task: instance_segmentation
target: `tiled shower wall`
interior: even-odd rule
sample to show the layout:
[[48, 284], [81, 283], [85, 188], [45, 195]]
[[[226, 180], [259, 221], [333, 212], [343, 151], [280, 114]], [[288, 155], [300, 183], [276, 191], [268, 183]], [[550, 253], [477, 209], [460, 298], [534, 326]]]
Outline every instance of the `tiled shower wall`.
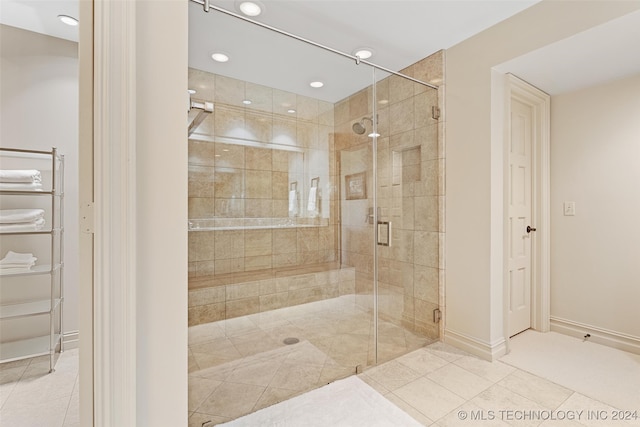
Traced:
[[[319, 177], [320, 205], [315, 218], [298, 222], [322, 224], [316, 227], [287, 227], [246, 229], [241, 226], [224, 229], [193, 231], [189, 233], [189, 277], [198, 277], [322, 263], [337, 260], [337, 209], [334, 205], [335, 192], [332, 187], [335, 171], [333, 136], [333, 104], [283, 91], [197, 70], [189, 69], [189, 87], [197, 91], [193, 98], [214, 102], [214, 110], [195, 131], [195, 139], [189, 139], [189, 219], [219, 218], [244, 219], [289, 217], [288, 197], [291, 184], [296, 181], [299, 194], [300, 216], [313, 216], [306, 212], [311, 177]], [[247, 99], [253, 102], [249, 105], [242, 104]]]
[[[192, 69], [188, 71], [190, 87], [199, 91], [194, 97], [215, 102], [215, 110], [195, 132], [212, 137], [210, 141], [189, 140], [189, 218], [227, 217], [234, 218], [287, 217], [287, 193], [290, 182], [296, 179], [286, 167], [297, 152], [213, 142], [213, 136], [261, 141], [298, 148], [307, 155], [305, 165], [326, 162], [327, 175], [308, 169], [304, 181], [319, 174], [324, 201], [322, 215], [328, 218], [328, 226], [311, 228], [200, 231], [189, 233], [189, 276], [196, 277], [305, 265], [341, 260], [344, 266], [355, 267], [358, 302], [371, 308], [373, 287], [373, 226], [367, 222], [372, 201], [373, 179], [370, 122], [364, 135], [355, 135], [350, 126], [363, 117], [372, 117], [373, 91], [370, 87], [334, 104]], [[432, 106], [439, 106], [443, 115], [443, 55], [441, 51], [403, 70], [404, 74], [441, 86], [439, 92], [397, 76], [386, 77], [376, 85], [379, 127], [377, 161], [380, 220], [391, 222], [393, 229], [391, 247], [379, 247], [379, 307], [381, 317], [431, 338], [439, 337], [439, 325], [433, 320], [433, 310], [444, 305], [443, 285], [444, 269], [444, 148], [443, 117], [432, 119]], [[364, 199], [345, 200], [344, 176], [365, 171], [368, 193]], [[304, 182], [300, 185], [303, 202], [310, 182]], [[252, 99], [250, 107], [242, 104], [242, 99]], [[295, 116], [288, 113], [288, 109], [296, 109]], [[342, 253], [337, 254], [340, 237]]]
[[[378, 246], [378, 275], [379, 293], [378, 306], [381, 317], [432, 338], [439, 337], [439, 325], [434, 320], [433, 311], [443, 305], [440, 296], [441, 281], [444, 276], [444, 260], [440, 254], [444, 244], [444, 137], [439, 120], [432, 118], [432, 107], [440, 107], [438, 91], [397, 76], [391, 76], [377, 83], [376, 94], [379, 136], [377, 155], [379, 220], [392, 222], [392, 246]], [[343, 218], [342, 231], [342, 263], [356, 268], [356, 291], [359, 303], [371, 307], [373, 287], [373, 225], [366, 222], [373, 200], [370, 190], [365, 200], [341, 200]], [[366, 171], [368, 189], [373, 187], [372, 155], [369, 139], [366, 135], [354, 135], [351, 125], [363, 117], [371, 117], [373, 90], [368, 87], [335, 105], [336, 149], [339, 153], [341, 176]], [[443, 52], [439, 52], [401, 71], [406, 75], [440, 85], [443, 79]]]

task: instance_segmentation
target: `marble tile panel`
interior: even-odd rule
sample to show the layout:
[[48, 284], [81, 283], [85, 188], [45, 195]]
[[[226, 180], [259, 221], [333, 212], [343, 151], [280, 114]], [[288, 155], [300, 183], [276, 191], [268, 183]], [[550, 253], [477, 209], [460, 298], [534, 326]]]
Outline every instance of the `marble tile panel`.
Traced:
[[215, 231], [215, 256], [216, 260], [220, 260], [227, 259], [245, 257], [245, 232], [241, 230], [224, 230], [224, 231]]
[[243, 196], [244, 179], [243, 170], [241, 169], [224, 168], [226, 169], [216, 168], [215, 175], [215, 181], [214, 185], [216, 198], [226, 199], [239, 198]]
[[272, 175], [271, 171], [263, 171], [245, 170], [245, 198], [254, 198], [259, 199], [261, 198], [272, 199]]
[[467, 402], [449, 413], [438, 421], [436, 425], [439, 427], [463, 427], [467, 426], [472, 427], [507, 427], [511, 425], [501, 420], [499, 414], [489, 412], [474, 404]]
[[474, 356], [464, 356], [455, 360], [453, 363], [465, 369], [494, 383], [499, 381], [515, 371], [515, 368], [498, 361], [491, 362], [480, 359]]
[[[50, 399], [38, 403], [30, 402], [27, 398], [24, 404], [11, 405], [8, 401], [2, 408], [1, 418], [3, 427], [45, 426], [62, 426], [63, 424], [67, 409], [69, 405], [69, 396]], [[37, 410], [34, 410], [34, 405], [37, 405]]]
[[289, 154], [287, 151], [279, 150], [272, 150], [272, 165], [271, 170], [275, 172], [282, 172], [289, 173]]
[[272, 142], [278, 144], [289, 146], [298, 146], [297, 141], [297, 128], [295, 119], [275, 117], [273, 121], [273, 133]]
[[215, 143], [215, 164], [216, 168], [233, 169], [245, 169], [245, 147], [241, 145], [219, 143]]
[[189, 166], [214, 166], [215, 162], [215, 144], [210, 142], [197, 141], [193, 140], [189, 140], [188, 145], [188, 162]]
[[436, 268], [423, 266], [416, 264], [414, 268], [414, 285], [413, 296], [420, 299], [427, 301], [434, 304], [439, 304], [438, 291], [439, 270]]
[[264, 255], [262, 256], [253, 256], [244, 258], [244, 271], [251, 271], [267, 269], [272, 268], [272, 255]]
[[282, 292], [278, 293], [274, 293], [266, 295], [260, 295], [260, 312], [263, 312], [271, 310], [279, 309], [287, 306], [289, 300], [289, 296], [288, 292]]
[[242, 109], [238, 108], [233, 108], [223, 107], [216, 103], [216, 110], [212, 113], [215, 117], [215, 128], [218, 136], [233, 137], [245, 137], [247, 136], [244, 130], [245, 126], [245, 121]]
[[239, 299], [260, 296], [260, 282], [258, 281], [245, 283], [233, 284], [226, 285], [226, 301], [236, 300]]
[[415, 126], [417, 128], [437, 124], [437, 120], [432, 118], [432, 107], [438, 107], [438, 93], [434, 90], [428, 90], [416, 94], [414, 98], [415, 106], [415, 115], [416, 119]]
[[439, 229], [439, 221], [438, 212], [439, 214], [438, 200], [438, 196], [424, 196], [420, 197], [415, 197], [415, 205], [414, 222], [416, 230], [437, 232]]
[[208, 218], [214, 216], [215, 209], [214, 198], [190, 197], [188, 199], [188, 214], [189, 218]]
[[188, 411], [196, 411], [201, 404], [222, 382], [217, 380], [197, 377], [190, 377], [188, 381]]
[[197, 91], [194, 97], [200, 99], [211, 101], [215, 100], [215, 74], [210, 73], [192, 68], [188, 68], [188, 80], [189, 88]]
[[244, 199], [224, 198], [214, 198], [214, 204], [215, 216], [218, 217], [230, 218], [233, 217], [244, 217], [245, 208]]
[[225, 318], [225, 302], [219, 302], [217, 303], [200, 305], [189, 307], [187, 314], [188, 316], [188, 322], [189, 326], [199, 325], [205, 323], [214, 322]]
[[427, 267], [437, 268], [439, 267], [438, 262], [439, 257], [438, 248], [439, 237], [437, 232], [415, 231], [414, 234], [414, 243], [415, 247], [414, 252], [414, 263], [420, 265]]
[[392, 75], [388, 77], [389, 85], [389, 103], [394, 104], [406, 100], [414, 96], [414, 89], [413, 87], [415, 83], [409, 80], [399, 76]]
[[566, 388], [539, 377], [520, 370], [516, 370], [512, 373], [501, 380], [498, 384], [549, 409], [557, 409], [573, 392]]
[[[253, 112], [250, 108], [246, 108], [245, 115], [245, 138], [255, 141], [262, 142], [268, 142], [272, 140], [273, 124], [273, 119], [272, 115], [261, 112]], [[245, 168], [250, 169], [249, 163], [247, 163]], [[269, 165], [269, 170], [271, 169]]]
[[273, 113], [273, 106], [274, 90], [270, 87], [247, 82], [245, 84], [245, 99], [249, 99], [253, 102], [245, 108], [247, 109], [269, 113]]
[[253, 296], [255, 297], [244, 298], [226, 302], [226, 318], [230, 318], [242, 316], [250, 314], [258, 313], [260, 310], [260, 300], [258, 296]]
[[263, 360], [259, 359], [249, 361], [238, 366], [229, 377], [227, 377], [226, 381], [234, 383], [250, 384], [267, 387], [274, 377], [276, 372], [283, 363], [282, 359], [274, 358], [276, 359], [267, 359]]
[[245, 98], [245, 82], [241, 80], [216, 74], [215, 77], [215, 100], [216, 104], [241, 105], [241, 101]]
[[393, 393], [401, 399], [406, 402], [428, 418], [434, 420], [438, 420], [454, 409], [463, 404], [465, 400], [443, 387], [426, 378], [422, 377], [397, 389]]
[[390, 105], [390, 131], [391, 135], [398, 133], [409, 131], [414, 129], [414, 124], [415, 116], [413, 99], [409, 98]]
[[253, 385], [224, 382], [201, 404], [198, 411], [199, 413], [231, 418], [237, 418], [243, 415], [250, 413], [258, 400], [267, 387]]
[[449, 364], [428, 374], [427, 378], [451, 391], [466, 400], [470, 400], [475, 396], [492, 386], [493, 383], [462, 368], [454, 364]]
[[[613, 425], [612, 414], [618, 410], [610, 406], [597, 400], [592, 399], [574, 391], [557, 409], [558, 413], [560, 411], [572, 412], [573, 414], [580, 415], [579, 420], [580, 424], [589, 427], [602, 427], [608, 421]], [[618, 422], [619, 425], [627, 427], [640, 425], [639, 420], [626, 420], [626, 422], [622, 421]]]
[[319, 102], [317, 99], [300, 95], [296, 95], [297, 113], [297, 119], [316, 123], [318, 122], [319, 106]]
[[301, 393], [295, 390], [291, 390], [272, 387], [267, 387], [263, 394], [254, 406], [253, 411], [256, 411], [267, 407], [272, 405], [289, 399]]
[[526, 398], [519, 394], [511, 391], [497, 384], [492, 386], [475, 397], [469, 402], [480, 407], [486, 411], [492, 411], [499, 416], [502, 421], [506, 421], [508, 424], [520, 426], [537, 426], [540, 421], [529, 419], [513, 420], [509, 419], [513, 411], [541, 411], [546, 409], [532, 400]]
[[266, 199], [244, 199], [245, 209], [245, 218], [271, 218], [275, 216], [273, 210], [274, 205], [272, 200]]
[[365, 374], [391, 391], [393, 391], [417, 379], [421, 375], [407, 366], [396, 361], [391, 361], [366, 371]]
[[225, 298], [225, 288], [222, 286], [218, 286], [216, 287], [210, 287], [199, 289], [190, 290], [188, 294], [188, 306], [191, 307], [204, 305], [221, 302], [224, 302]]
[[449, 363], [447, 360], [443, 359], [424, 349], [419, 349], [402, 356], [397, 359], [397, 362], [409, 368], [413, 371], [423, 375], [427, 374], [441, 368]]
[[210, 166], [203, 166], [190, 164], [188, 167], [188, 193], [189, 197], [195, 197], [210, 198], [214, 197], [214, 168]]
[[385, 396], [388, 400], [397, 406], [419, 423], [424, 426], [432, 426], [434, 422], [415, 408], [400, 398], [396, 395], [392, 393], [385, 394]]
[[288, 363], [284, 363], [278, 370], [270, 384], [270, 387], [292, 390], [301, 391], [307, 390], [313, 387], [318, 383], [323, 367], [318, 365], [301, 365]]
[[231, 418], [227, 417], [221, 417], [198, 413], [199, 412], [194, 412], [189, 416], [188, 421], [188, 427], [200, 427], [220, 424], [226, 422], [231, 421]]
[[245, 250], [244, 253], [245, 257], [269, 256], [272, 255], [273, 242], [272, 235], [272, 231], [268, 229], [264, 230], [245, 230], [244, 235], [245, 242], [244, 245]]

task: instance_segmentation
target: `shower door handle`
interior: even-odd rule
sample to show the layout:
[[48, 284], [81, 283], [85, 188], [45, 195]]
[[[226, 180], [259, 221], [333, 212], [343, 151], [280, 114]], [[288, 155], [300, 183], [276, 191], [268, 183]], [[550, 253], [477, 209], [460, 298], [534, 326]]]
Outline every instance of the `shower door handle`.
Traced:
[[381, 246], [391, 246], [391, 226], [392, 226], [391, 222], [383, 221], [378, 221], [377, 232], [377, 244]]

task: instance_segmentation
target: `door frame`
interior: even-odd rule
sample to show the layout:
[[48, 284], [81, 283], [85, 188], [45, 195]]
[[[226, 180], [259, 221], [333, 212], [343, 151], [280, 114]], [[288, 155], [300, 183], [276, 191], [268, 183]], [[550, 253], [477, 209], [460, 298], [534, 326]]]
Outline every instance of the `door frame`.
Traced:
[[508, 73], [504, 77], [504, 119], [503, 176], [504, 181], [503, 194], [504, 221], [503, 236], [503, 285], [504, 297], [503, 304], [504, 334], [508, 353], [509, 349], [509, 303], [510, 299], [508, 279], [508, 251], [510, 239], [510, 229], [508, 225], [508, 204], [509, 188], [508, 184], [511, 99], [515, 99], [531, 107], [534, 115], [533, 119], [534, 139], [532, 149], [532, 209], [531, 224], [538, 229], [532, 241], [531, 256], [531, 328], [537, 331], [546, 332], [550, 330], [550, 136], [550, 96], [544, 92], [512, 74]]

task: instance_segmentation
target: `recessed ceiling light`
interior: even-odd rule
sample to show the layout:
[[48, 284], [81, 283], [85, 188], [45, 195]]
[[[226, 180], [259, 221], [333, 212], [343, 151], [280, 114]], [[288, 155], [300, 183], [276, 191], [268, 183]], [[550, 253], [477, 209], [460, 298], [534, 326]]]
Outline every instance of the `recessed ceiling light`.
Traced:
[[78, 26], [79, 23], [78, 20], [70, 16], [66, 15], [60, 15], [56, 16], [65, 24], [71, 26]]
[[297, 113], [296, 112], [296, 110], [294, 109], [288, 109], [287, 112], [291, 114]]
[[353, 53], [353, 55], [358, 57], [361, 59], [367, 59], [373, 56], [373, 49], [369, 48], [357, 48]]
[[324, 83], [320, 81], [314, 81], [310, 83], [310, 86], [314, 88], [320, 88], [324, 86]]
[[236, 1], [236, 9], [246, 16], [253, 17], [258, 16], [263, 13], [265, 9], [264, 5], [259, 1], [254, 0], [252, 1]]
[[229, 56], [225, 54], [220, 52], [216, 52], [211, 55], [212, 59], [218, 62], [222, 62], [223, 63], [229, 61]]
[[248, 105], [252, 104], [252, 101], [248, 99], [246, 99], [242, 101], [243, 104]]
[[191, 94], [195, 94], [196, 92], [196, 90], [192, 89], [188, 89], [188, 93]]

